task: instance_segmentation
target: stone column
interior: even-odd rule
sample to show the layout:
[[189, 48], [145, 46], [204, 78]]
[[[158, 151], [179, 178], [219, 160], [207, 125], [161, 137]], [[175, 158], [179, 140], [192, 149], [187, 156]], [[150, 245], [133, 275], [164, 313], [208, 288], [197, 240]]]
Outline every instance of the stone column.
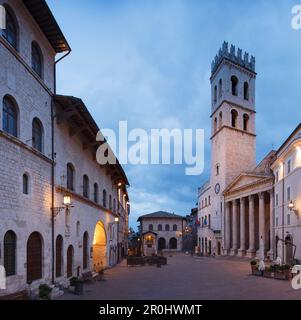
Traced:
[[273, 189], [269, 191], [270, 197], [270, 249], [268, 253], [268, 254], [272, 260], [274, 257], [274, 191]]
[[231, 255], [235, 255], [237, 254], [238, 244], [238, 207], [237, 200], [233, 200], [232, 205], [232, 236], [233, 234], [232, 242]]
[[265, 249], [265, 207], [264, 196], [264, 192], [260, 192], [262, 193], [259, 193], [259, 245], [261, 240], [262, 239], [264, 246]]
[[239, 255], [242, 256], [245, 254], [245, 198], [241, 198], [240, 201], [240, 244]]
[[254, 202], [254, 197], [255, 196], [251, 195], [249, 197], [249, 246], [247, 254], [247, 256], [251, 258], [254, 257], [255, 251], [255, 221]]
[[228, 254], [230, 249], [230, 204], [231, 203], [227, 202], [225, 204], [225, 249], [225, 254]]

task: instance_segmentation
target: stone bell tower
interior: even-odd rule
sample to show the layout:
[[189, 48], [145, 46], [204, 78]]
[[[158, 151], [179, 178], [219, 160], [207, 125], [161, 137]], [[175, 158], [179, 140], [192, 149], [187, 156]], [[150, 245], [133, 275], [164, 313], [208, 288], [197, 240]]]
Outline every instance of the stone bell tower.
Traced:
[[255, 106], [255, 81], [256, 77], [255, 66], [255, 59], [252, 55], [250, 59], [248, 52], [243, 54], [241, 49], [236, 49], [232, 44], [229, 51], [228, 42], [224, 42], [221, 48], [212, 63], [211, 70], [211, 90], [212, 94], [211, 111], [212, 128], [211, 139], [211, 174], [212, 202], [212, 216], [214, 216], [217, 224], [216, 228], [221, 230], [222, 226], [223, 202], [223, 198], [222, 194], [224, 190], [231, 181], [242, 172], [250, 171], [255, 167], [256, 161]]

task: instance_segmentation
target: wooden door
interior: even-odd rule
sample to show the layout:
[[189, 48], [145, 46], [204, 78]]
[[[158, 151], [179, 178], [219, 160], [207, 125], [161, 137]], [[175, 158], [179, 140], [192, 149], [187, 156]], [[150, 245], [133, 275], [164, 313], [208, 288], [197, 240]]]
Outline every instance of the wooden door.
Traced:
[[30, 236], [27, 243], [27, 282], [31, 282], [42, 278], [42, 240], [40, 234], [37, 232], [33, 232]]
[[68, 278], [72, 277], [73, 273], [73, 247], [71, 244], [68, 248], [67, 253], [67, 276]]

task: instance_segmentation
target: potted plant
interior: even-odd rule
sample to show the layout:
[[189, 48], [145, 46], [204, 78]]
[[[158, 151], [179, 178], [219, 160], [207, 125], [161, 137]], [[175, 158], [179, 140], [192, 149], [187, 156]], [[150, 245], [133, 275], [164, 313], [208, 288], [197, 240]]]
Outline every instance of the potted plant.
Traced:
[[258, 270], [258, 265], [256, 260], [251, 260], [250, 262], [252, 274], [255, 275], [256, 270]]
[[286, 264], [282, 264], [284, 265], [278, 266], [275, 270], [274, 277], [275, 279], [284, 280], [288, 280], [290, 276], [291, 270], [291, 269], [290, 265]]
[[77, 295], [82, 295], [83, 293], [83, 279], [81, 279], [77, 277], [72, 277], [70, 280], [70, 286], [75, 289], [71, 290]]
[[273, 276], [274, 269], [273, 266], [268, 266], [270, 267], [266, 267], [263, 273], [263, 276], [267, 278], [272, 278]]
[[104, 270], [102, 267], [98, 272], [98, 281], [104, 281]]
[[39, 287], [39, 299], [44, 300], [50, 300], [51, 296], [50, 298], [51, 291], [52, 293], [52, 288], [51, 288], [46, 284], [41, 284]]

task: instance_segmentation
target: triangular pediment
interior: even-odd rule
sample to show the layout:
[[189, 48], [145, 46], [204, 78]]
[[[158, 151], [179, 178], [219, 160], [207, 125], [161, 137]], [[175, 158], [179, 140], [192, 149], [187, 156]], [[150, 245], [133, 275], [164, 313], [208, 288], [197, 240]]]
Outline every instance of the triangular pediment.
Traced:
[[262, 181], [272, 177], [269, 175], [260, 174], [246, 173], [242, 173], [235, 179], [233, 181], [225, 190], [224, 193], [232, 192], [240, 189], [248, 187], [261, 182]]

